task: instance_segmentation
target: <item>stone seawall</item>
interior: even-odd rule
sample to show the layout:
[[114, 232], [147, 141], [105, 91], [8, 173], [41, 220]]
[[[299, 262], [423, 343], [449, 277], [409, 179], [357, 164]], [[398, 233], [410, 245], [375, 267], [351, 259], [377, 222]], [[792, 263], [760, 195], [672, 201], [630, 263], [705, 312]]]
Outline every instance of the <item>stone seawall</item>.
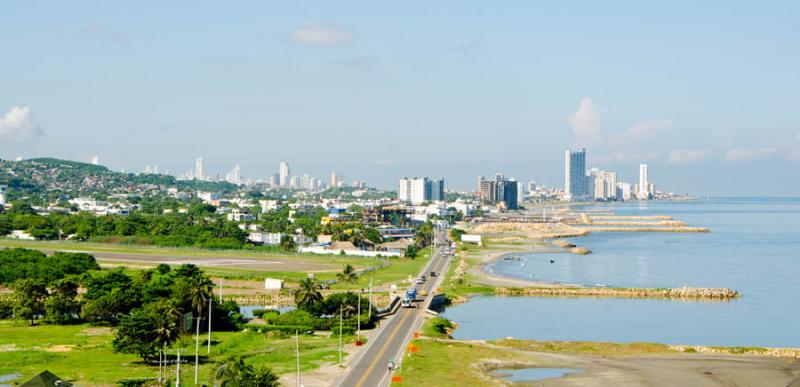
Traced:
[[571, 288], [511, 288], [503, 287], [495, 289], [495, 294], [503, 296], [567, 297], [609, 297], [632, 298], [654, 298], [685, 299], [728, 300], [738, 298], [740, 294], [734, 290], [726, 288], [692, 288], [688, 287], [668, 289], [652, 288], [605, 288], [593, 287], [581, 288], [577, 287]]

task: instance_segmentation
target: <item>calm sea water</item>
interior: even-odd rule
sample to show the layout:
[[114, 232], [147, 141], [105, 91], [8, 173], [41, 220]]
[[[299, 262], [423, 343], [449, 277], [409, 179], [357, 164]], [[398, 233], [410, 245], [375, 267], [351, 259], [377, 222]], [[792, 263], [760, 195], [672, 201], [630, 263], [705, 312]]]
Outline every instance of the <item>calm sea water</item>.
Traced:
[[659, 202], [629, 203], [595, 207], [610, 209], [620, 215], [670, 215], [691, 225], [711, 227], [712, 232], [707, 234], [649, 233], [593, 233], [588, 236], [572, 239], [576, 244], [589, 248], [594, 254], [583, 256], [568, 254], [523, 254], [523, 261], [499, 261], [489, 269], [499, 274], [539, 280], [627, 287], [728, 287], [741, 291], [741, 299], [725, 302], [674, 301], [630, 299], [478, 297], [467, 303], [447, 310], [445, 315], [460, 324], [454, 335], [458, 338], [497, 338], [509, 336], [545, 340], [576, 340], [630, 342], [642, 341], [681, 344], [739, 346], [800, 347], [800, 204], [800, 198], [716, 198], [685, 202]]

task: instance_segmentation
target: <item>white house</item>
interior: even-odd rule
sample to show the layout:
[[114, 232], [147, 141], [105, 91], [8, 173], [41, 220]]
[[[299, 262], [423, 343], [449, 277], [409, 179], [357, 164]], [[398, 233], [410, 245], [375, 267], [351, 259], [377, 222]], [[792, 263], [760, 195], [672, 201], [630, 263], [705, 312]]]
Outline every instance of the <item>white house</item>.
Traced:
[[283, 288], [284, 282], [283, 280], [271, 278], [265, 278], [264, 283], [264, 289], [269, 290], [280, 290]]
[[255, 244], [272, 245], [279, 245], [281, 241], [283, 234], [281, 233], [272, 233], [260, 231], [251, 231], [248, 236], [248, 241]]

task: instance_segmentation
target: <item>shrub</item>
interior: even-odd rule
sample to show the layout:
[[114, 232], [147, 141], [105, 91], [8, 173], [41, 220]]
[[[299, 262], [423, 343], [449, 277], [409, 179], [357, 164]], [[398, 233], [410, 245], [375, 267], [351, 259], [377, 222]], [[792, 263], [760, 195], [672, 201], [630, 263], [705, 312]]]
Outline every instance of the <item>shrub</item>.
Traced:
[[453, 328], [452, 322], [446, 318], [440, 317], [436, 317], [431, 320], [431, 326], [434, 331], [441, 334], [447, 334], [449, 329]]

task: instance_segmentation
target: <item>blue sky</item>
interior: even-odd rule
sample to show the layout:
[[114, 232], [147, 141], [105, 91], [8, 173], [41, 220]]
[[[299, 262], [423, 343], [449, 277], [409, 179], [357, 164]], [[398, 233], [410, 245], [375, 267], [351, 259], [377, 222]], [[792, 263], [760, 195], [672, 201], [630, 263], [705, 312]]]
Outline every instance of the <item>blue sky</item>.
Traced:
[[62, 2], [8, 1], [0, 14], [2, 56], [0, 65], [0, 158], [48, 156], [85, 160], [96, 154], [109, 168], [139, 171], [148, 163], [178, 173], [191, 169], [195, 157], [204, 156], [207, 171], [222, 174], [238, 162], [245, 177], [265, 177], [276, 171], [279, 160], [289, 161], [295, 172], [327, 177], [334, 169], [349, 179], [362, 178], [388, 188], [402, 175], [444, 176], [452, 188], [473, 188], [475, 177], [501, 171], [521, 179], [562, 186], [563, 150], [573, 146], [587, 146], [589, 165], [618, 171], [622, 179], [634, 181], [639, 162], [647, 162], [658, 188], [698, 194], [798, 194], [800, 180], [788, 179], [800, 165], [800, 118], [796, 112], [800, 91], [800, 3], [794, 2], [597, 2], [404, 2], [390, 5], [373, 2], [131, 2]]

